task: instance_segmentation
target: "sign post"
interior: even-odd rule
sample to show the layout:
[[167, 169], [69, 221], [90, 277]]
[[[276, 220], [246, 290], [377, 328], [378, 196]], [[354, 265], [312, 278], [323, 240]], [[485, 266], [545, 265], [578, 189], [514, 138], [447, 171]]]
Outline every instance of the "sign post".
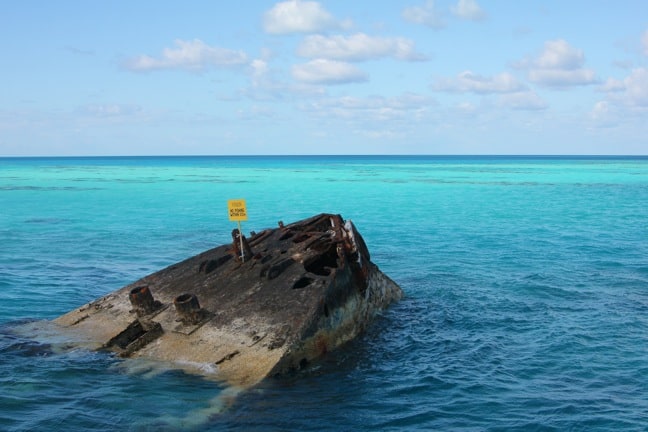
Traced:
[[239, 237], [240, 241], [241, 261], [244, 261], [243, 234], [242, 235], [241, 221], [247, 221], [247, 214], [246, 203], [244, 199], [233, 199], [228, 201], [228, 205], [229, 221], [236, 221], [238, 224]]

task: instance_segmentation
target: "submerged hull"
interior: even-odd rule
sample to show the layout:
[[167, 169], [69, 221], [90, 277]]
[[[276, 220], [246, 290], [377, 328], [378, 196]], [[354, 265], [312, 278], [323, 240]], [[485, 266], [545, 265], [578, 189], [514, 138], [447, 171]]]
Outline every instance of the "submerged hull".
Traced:
[[234, 230], [232, 244], [217, 247], [156, 272], [56, 319], [55, 323], [82, 339], [90, 348], [111, 350], [123, 357], [144, 358], [173, 362], [183, 368], [210, 375], [233, 385], [250, 386], [269, 376], [300, 368], [358, 335], [378, 312], [403, 296], [400, 287], [374, 265], [363, 239], [350, 221], [345, 222], [339, 215], [323, 214], [302, 221], [253, 234], [247, 240]]

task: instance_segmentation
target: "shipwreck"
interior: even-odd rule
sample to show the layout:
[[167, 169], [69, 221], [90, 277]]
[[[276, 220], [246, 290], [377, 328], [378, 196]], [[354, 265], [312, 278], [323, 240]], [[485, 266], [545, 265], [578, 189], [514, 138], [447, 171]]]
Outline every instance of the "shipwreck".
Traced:
[[74, 332], [89, 348], [112, 351], [122, 357], [151, 359], [174, 363], [193, 372], [207, 374], [232, 385], [250, 386], [267, 377], [299, 369], [355, 337], [363, 331], [377, 313], [402, 296], [402, 289], [373, 263], [364, 240], [351, 221], [345, 221], [340, 215], [322, 214], [308, 219], [250, 234], [248, 239], [236, 228], [232, 233], [232, 243], [217, 247], [160, 270], [57, 318], [53, 321], [66, 332]]

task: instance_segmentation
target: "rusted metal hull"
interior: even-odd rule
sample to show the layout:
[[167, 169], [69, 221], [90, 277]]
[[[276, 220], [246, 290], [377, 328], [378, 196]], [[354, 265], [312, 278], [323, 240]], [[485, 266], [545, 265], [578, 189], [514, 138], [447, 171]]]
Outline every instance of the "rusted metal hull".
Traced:
[[124, 357], [140, 357], [172, 362], [180, 367], [240, 386], [252, 385], [268, 376], [300, 368], [358, 335], [378, 312], [403, 296], [400, 287], [373, 264], [363, 239], [350, 221], [345, 222], [340, 215], [322, 214], [312, 218], [261, 232], [241, 241], [237, 229], [233, 233], [233, 242], [210, 250], [156, 272], [56, 319], [56, 323], [67, 331], [75, 333], [89, 348], [111, 350]]

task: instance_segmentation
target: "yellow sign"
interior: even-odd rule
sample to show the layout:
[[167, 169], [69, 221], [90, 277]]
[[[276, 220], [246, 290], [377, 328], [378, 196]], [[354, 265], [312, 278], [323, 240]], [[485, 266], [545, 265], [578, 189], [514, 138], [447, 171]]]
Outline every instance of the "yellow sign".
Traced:
[[247, 214], [246, 203], [244, 199], [236, 199], [234, 200], [228, 200], [228, 204], [229, 220], [232, 221], [247, 221]]

